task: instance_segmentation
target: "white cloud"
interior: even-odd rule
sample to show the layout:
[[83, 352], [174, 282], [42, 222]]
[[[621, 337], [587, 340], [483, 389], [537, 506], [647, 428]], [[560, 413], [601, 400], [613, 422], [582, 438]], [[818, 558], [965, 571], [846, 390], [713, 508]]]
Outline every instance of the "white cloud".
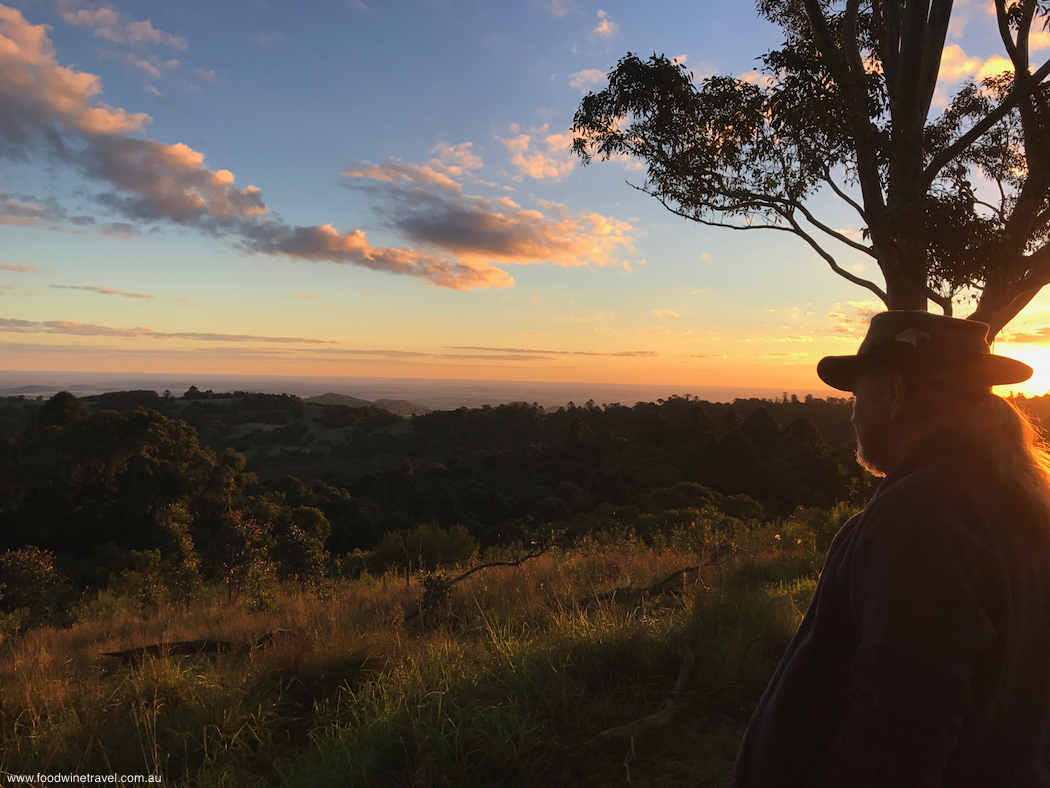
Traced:
[[73, 10], [68, 8], [62, 12], [63, 21], [71, 25], [92, 27], [94, 37], [109, 41], [141, 45], [146, 44], [159, 44], [182, 50], [187, 49], [187, 41], [182, 37], [164, 32], [154, 27], [149, 20], [141, 21], [130, 20], [127, 16], [109, 7]]
[[118, 60], [132, 68], [139, 70], [154, 78], [160, 78], [163, 72], [181, 67], [181, 62], [176, 59], [162, 60], [153, 54], [145, 57], [140, 57], [132, 53], [103, 52], [104, 56]]
[[652, 314], [657, 317], [663, 319], [674, 319], [680, 317], [677, 313], [671, 310], [663, 309], [655, 309]]
[[565, 16], [571, 11], [572, 5], [572, 0], [548, 0], [548, 7], [552, 14], [559, 17]]
[[605, 72], [597, 69], [589, 69], [577, 72], [571, 75], [569, 83], [572, 88], [586, 92], [590, 85], [603, 83], [607, 78]]
[[854, 241], [861, 242], [865, 240], [863, 232], [856, 229], [853, 224], [851, 224], [844, 228], [835, 228], [835, 232]]

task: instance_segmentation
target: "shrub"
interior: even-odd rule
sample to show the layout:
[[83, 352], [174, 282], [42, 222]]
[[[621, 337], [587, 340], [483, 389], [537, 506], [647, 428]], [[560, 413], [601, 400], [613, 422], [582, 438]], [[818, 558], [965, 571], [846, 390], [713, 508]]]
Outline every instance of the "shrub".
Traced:
[[386, 533], [372, 552], [371, 558], [372, 570], [376, 575], [395, 567], [407, 571], [420, 570], [433, 571], [440, 567], [464, 563], [478, 553], [479, 543], [462, 524], [457, 524], [446, 530], [434, 523], [420, 525], [410, 531], [400, 529]]
[[16, 630], [46, 624], [61, 626], [71, 623], [70, 612], [76, 601], [76, 594], [65, 578], [55, 569], [53, 553], [31, 546], [15, 550], [8, 550], [0, 555], [0, 613], [8, 620], [5, 628]]

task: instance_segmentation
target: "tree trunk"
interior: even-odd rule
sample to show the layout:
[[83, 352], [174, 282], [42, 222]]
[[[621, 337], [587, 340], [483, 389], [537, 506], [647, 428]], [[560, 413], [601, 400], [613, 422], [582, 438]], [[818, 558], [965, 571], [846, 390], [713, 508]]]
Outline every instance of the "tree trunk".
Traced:
[[881, 231], [872, 229], [873, 246], [886, 282], [886, 307], [890, 310], [904, 310], [927, 311], [927, 291], [924, 266], [917, 268], [909, 259], [898, 240], [885, 240]]

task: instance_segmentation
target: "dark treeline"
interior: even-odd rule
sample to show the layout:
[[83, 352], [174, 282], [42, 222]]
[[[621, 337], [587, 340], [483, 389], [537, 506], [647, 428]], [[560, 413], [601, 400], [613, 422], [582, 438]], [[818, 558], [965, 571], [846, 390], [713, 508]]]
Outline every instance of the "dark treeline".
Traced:
[[[632, 406], [589, 403], [550, 410], [526, 403], [438, 412], [402, 419], [372, 405], [360, 408], [304, 403], [299, 397], [241, 392], [217, 395], [192, 388], [182, 396], [152, 392], [119, 392], [80, 399], [63, 391], [45, 402], [13, 398], [0, 404], [0, 583], [0, 613], [22, 610], [23, 623], [58, 619], [78, 592], [140, 582], [145, 593], [188, 598], [204, 582], [224, 583], [232, 597], [280, 578], [306, 584], [332, 573], [384, 569], [394, 564], [431, 566], [422, 544], [462, 559], [478, 548], [523, 541], [557, 530], [565, 540], [598, 530], [630, 529], [647, 539], [698, 519], [717, 524], [726, 540], [747, 523], [782, 520], [801, 508], [828, 509], [839, 502], [861, 503], [870, 493], [873, 481], [857, 466], [851, 446], [850, 403], [843, 399], [738, 400], [731, 404], [708, 403], [686, 396]], [[32, 577], [41, 589], [29, 604], [22, 585]]]

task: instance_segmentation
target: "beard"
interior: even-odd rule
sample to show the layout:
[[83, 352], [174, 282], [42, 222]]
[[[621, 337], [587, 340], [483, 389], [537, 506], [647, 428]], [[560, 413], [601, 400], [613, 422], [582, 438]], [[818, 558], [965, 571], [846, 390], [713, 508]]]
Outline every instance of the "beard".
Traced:
[[877, 477], [885, 477], [886, 473], [872, 455], [861, 442], [858, 434], [856, 438], [857, 445], [856, 458], [859, 465], [868, 472]]

